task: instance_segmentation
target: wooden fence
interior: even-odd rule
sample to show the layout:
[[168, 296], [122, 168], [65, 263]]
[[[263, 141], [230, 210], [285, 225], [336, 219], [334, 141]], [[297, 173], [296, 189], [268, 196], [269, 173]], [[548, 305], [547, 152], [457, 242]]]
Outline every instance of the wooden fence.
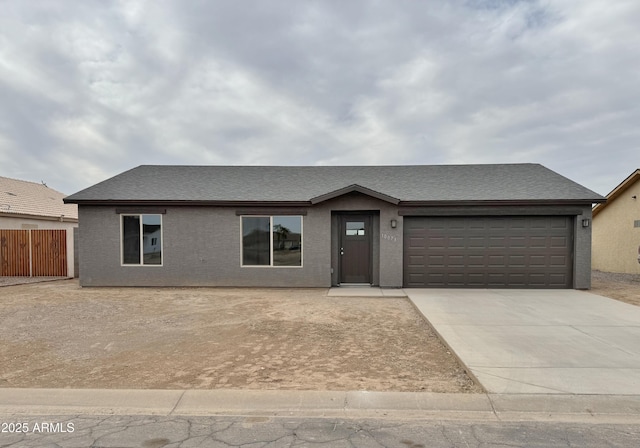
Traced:
[[0, 230], [0, 276], [67, 276], [66, 230]]

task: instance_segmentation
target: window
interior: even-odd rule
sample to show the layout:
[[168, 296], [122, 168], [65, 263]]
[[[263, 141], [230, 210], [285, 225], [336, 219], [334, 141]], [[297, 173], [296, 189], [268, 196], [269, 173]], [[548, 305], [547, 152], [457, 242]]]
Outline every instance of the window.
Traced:
[[122, 265], [162, 265], [162, 222], [161, 215], [122, 215], [121, 227], [122, 231]]
[[248, 266], [302, 267], [302, 216], [241, 216], [242, 236], [242, 266]]
[[270, 217], [242, 217], [242, 233], [243, 237], [242, 241], [243, 249], [243, 265], [271, 265], [270, 256]]
[[635, 220], [634, 223], [634, 227], [636, 228], [640, 228], [640, 220]]
[[364, 222], [346, 222], [346, 235], [348, 236], [365, 235]]

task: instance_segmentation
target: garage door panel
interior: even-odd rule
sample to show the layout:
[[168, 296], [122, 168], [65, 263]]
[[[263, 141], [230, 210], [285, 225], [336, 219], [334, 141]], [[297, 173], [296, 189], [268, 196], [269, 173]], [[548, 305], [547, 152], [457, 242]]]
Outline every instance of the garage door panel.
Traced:
[[468, 261], [467, 266], [469, 268], [484, 268], [485, 264], [485, 256], [483, 255], [471, 255], [467, 257]]
[[570, 220], [569, 219], [565, 220], [561, 220], [551, 219], [548, 223], [548, 227], [555, 229], [569, 229], [570, 224]]
[[563, 274], [550, 274], [549, 277], [549, 281], [552, 286], [559, 287], [559, 288], [563, 287], [562, 285], [566, 284], [567, 280], [567, 276]]
[[568, 263], [568, 261], [567, 257], [563, 256], [549, 256], [549, 265], [550, 267], [563, 268], [567, 267]]
[[526, 238], [522, 236], [510, 236], [508, 240], [509, 242], [509, 247], [515, 249], [521, 249], [526, 247]]
[[490, 268], [502, 268], [506, 266], [506, 258], [504, 254], [489, 254], [486, 258], [487, 262], [487, 266]]
[[462, 287], [481, 287], [486, 284], [486, 275], [482, 273], [470, 273], [467, 277], [467, 282], [459, 286]]
[[414, 248], [418, 249], [422, 248], [423, 249], [427, 247], [426, 242], [426, 238], [420, 237], [410, 237], [408, 240], [409, 246], [410, 248]]
[[532, 255], [530, 256], [529, 257], [529, 267], [532, 268], [542, 268], [544, 269], [547, 265], [547, 256], [545, 255]]
[[547, 279], [545, 275], [543, 274], [530, 274], [528, 278], [528, 285], [532, 287], [544, 288], [547, 284]]
[[568, 242], [566, 237], [551, 237], [550, 240], [550, 248], [558, 248], [563, 249], [567, 246]]
[[489, 238], [489, 248], [492, 249], [502, 249], [506, 248], [507, 244], [506, 245], [507, 239], [505, 236], [493, 236]]
[[456, 248], [460, 249], [464, 249], [466, 246], [466, 242], [464, 237], [462, 236], [457, 236], [453, 237], [449, 237], [448, 240], [448, 246], [451, 250]]
[[[405, 273], [404, 284], [408, 287], [457, 287], [568, 288], [572, 286], [573, 217], [522, 216], [518, 217], [405, 217]], [[416, 245], [415, 240], [422, 241], [421, 245]]]
[[511, 272], [508, 274], [508, 278], [507, 282], [514, 285], [525, 286], [527, 281], [527, 274], [524, 272]]
[[542, 249], [546, 248], [548, 244], [548, 237], [544, 236], [531, 236], [529, 240], [529, 247], [533, 249], [537, 248]]
[[431, 236], [427, 238], [426, 242], [430, 249], [442, 249], [446, 247], [446, 240], [444, 237], [438, 236]]

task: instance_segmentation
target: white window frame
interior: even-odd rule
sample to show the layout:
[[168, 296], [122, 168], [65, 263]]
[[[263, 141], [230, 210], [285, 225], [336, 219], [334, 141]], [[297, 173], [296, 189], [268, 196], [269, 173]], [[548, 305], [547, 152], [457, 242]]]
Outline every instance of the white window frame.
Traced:
[[[301, 215], [240, 215], [240, 266], [244, 268], [274, 268], [279, 269], [283, 268], [294, 269], [299, 269], [304, 267], [304, 221], [304, 217]], [[273, 261], [273, 218], [282, 216], [295, 217], [300, 217], [301, 247], [301, 264], [298, 266], [274, 266]], [[243, 262], [243, 218], [249, 218], [269, 218], [270, 232], [270, 237], [269, 241], [270, 247], [270, 265], [245, 265]]]
[[[120, 262], [122, 267], [163, 267], [165, 254], [164, 253], [164, 234], [163, 215], [158, 213], [122, 213], [120, 216]], [[148, 216], [152, 215], [160, 217], [160, 240], [161, 264], [144, 264], [144, 248], [143, 225], [143, 221], [142, 217], [146, 215]], [[136, 264], [124, 263], [123, 238], [124, 237], [123, 230], [124, 225], [123, 224], [125, 216], [138, 216], [140, 219], [140, 263]]]

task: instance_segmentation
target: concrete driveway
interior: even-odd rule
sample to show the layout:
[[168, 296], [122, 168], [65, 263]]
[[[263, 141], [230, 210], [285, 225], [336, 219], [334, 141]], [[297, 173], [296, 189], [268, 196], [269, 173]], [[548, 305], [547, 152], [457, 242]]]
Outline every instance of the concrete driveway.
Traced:
[[406, 294], [489, 393], [556, 394], [595, 394], [640, 395], [640, 307], [627, 304], [583, 291], [569, 290], [472, 290], [450, 289], [405, 289]]

